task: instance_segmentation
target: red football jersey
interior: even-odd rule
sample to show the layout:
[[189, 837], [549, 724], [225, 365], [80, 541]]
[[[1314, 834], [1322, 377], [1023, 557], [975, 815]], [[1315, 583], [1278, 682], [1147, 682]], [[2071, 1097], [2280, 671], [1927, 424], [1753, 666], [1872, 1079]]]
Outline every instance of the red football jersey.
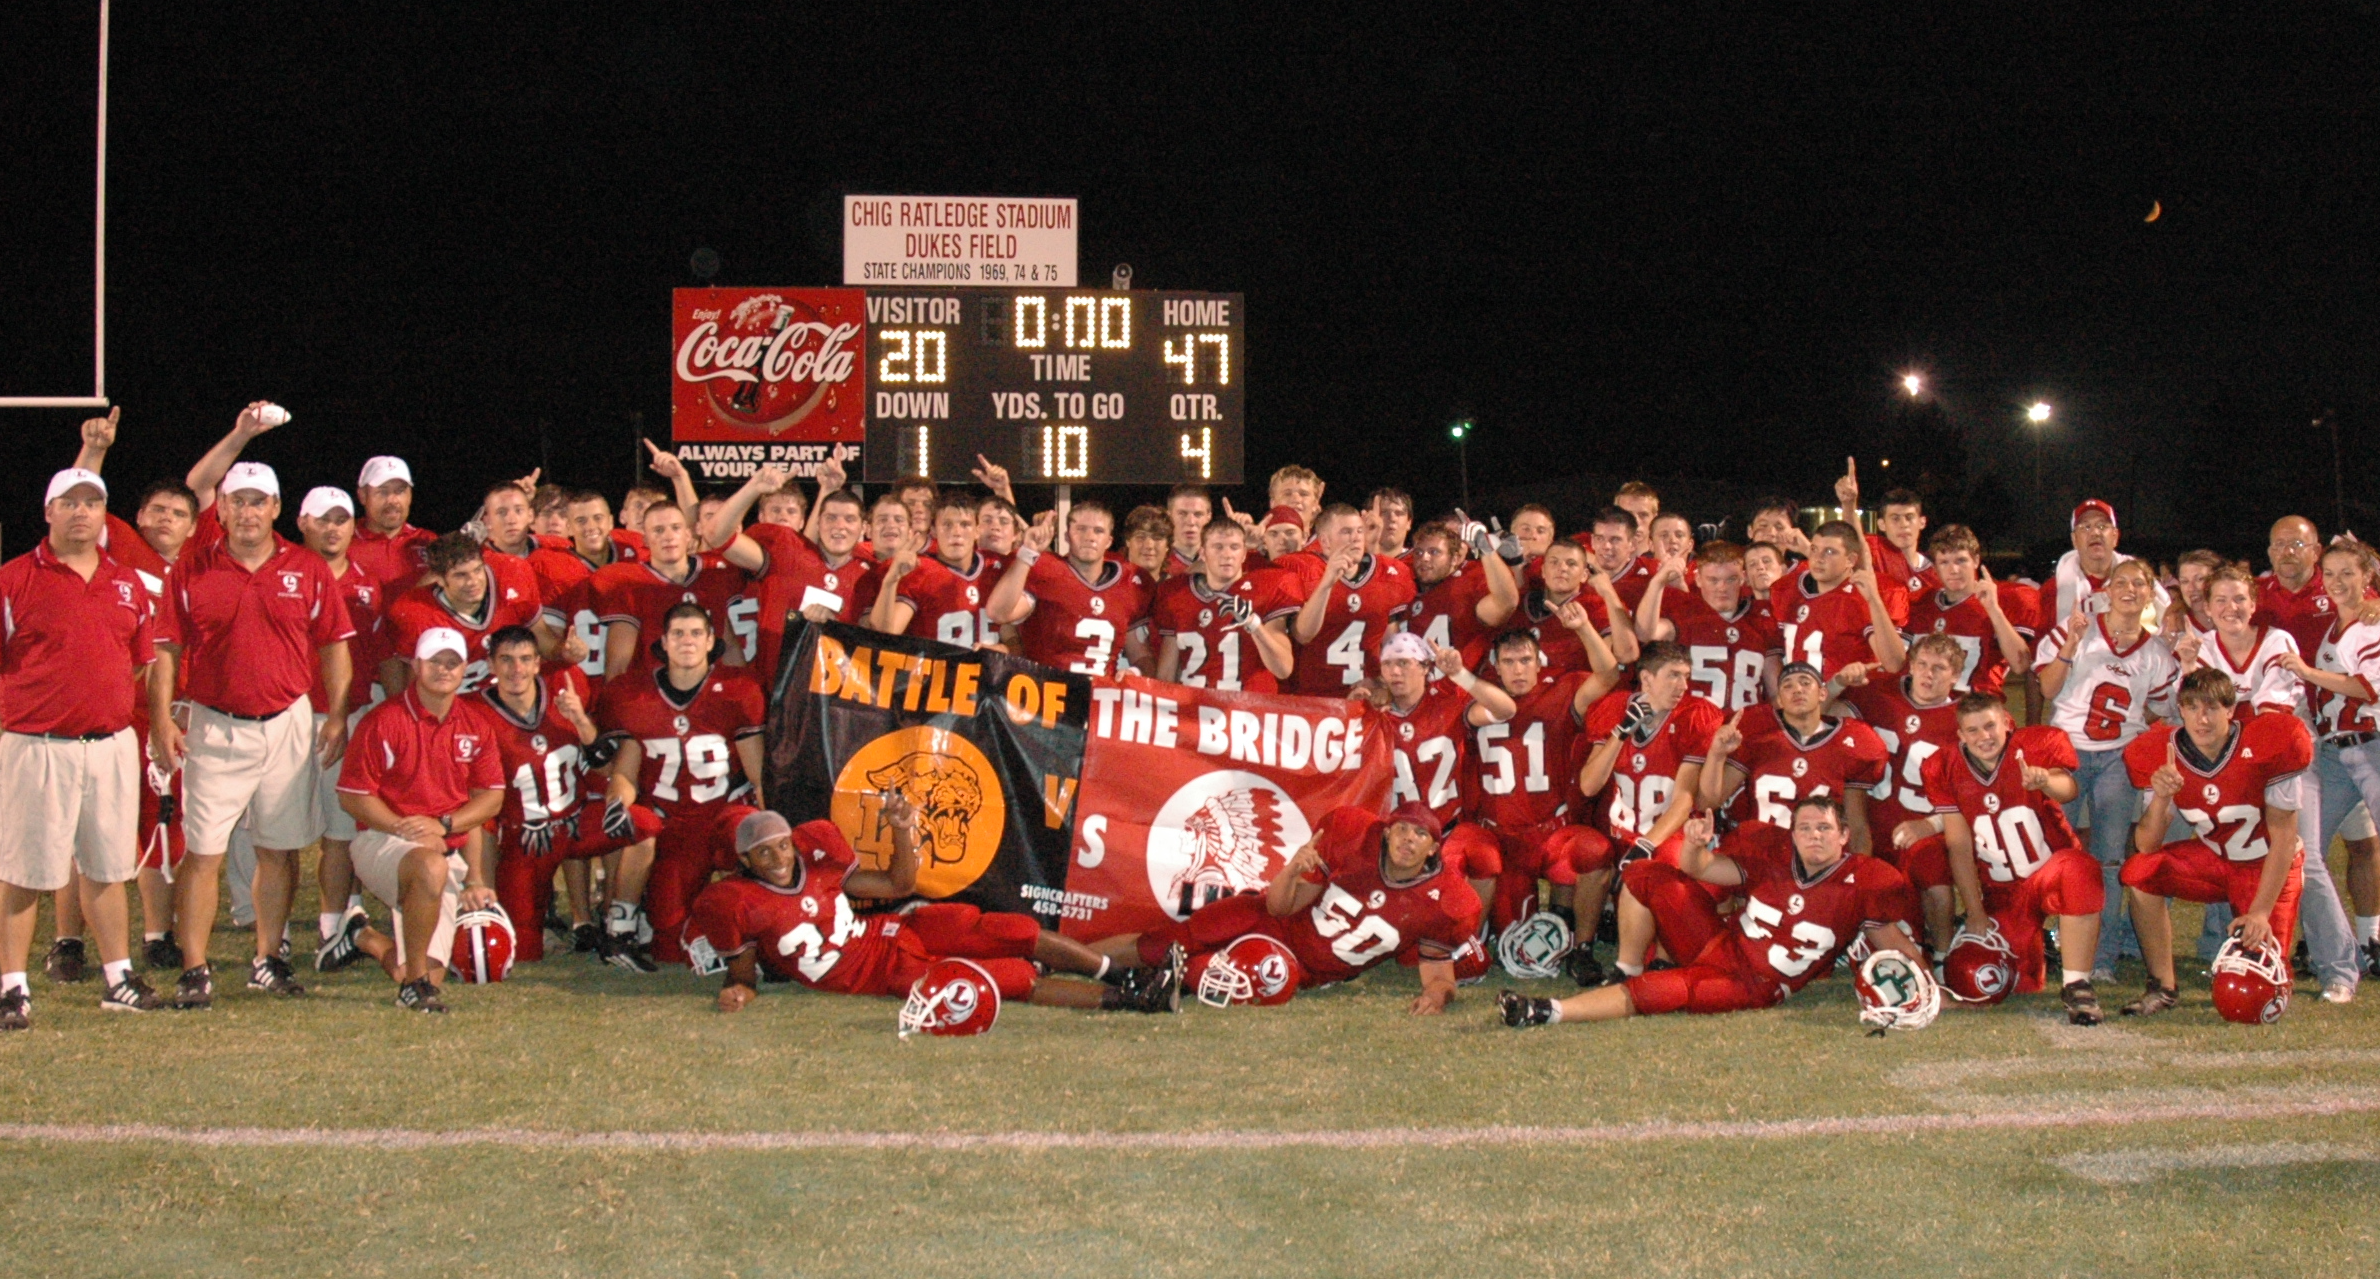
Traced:
[[1866, 535], [1870, 563], [1874, 568], [1879, 583], [1879, 593], [1896, 625], [1906, 629], [1910, 622], [1910, 612], [1917, 597], [1940, 588], [1941, 582], [1929, 558], [1920, 549], [1914, 560], [1879, 534], [1871, 533]]
[[[1997, 697], [2003, 695], [2009, 666], [1978, 592], [1954, 603], [1948, 601], [1944, 590], [1937, 588], [1913, 595], [1905, 631], [1911, 642], [1927, 634], [1946, 634], [1958, 642], [1965, 656], [1954, 687], [1960, 692], [1974, 691]], [[2034, 617], [2038, 602], [2037, 591], [2014, 583], [1998, 583], [1997, 588], [2003, 613], [2029, 649], [2038, 640]]]
[[2080, 846], [2061, 805], [2042, 792], [2024, 790], [2018, 758], [2035, 767], [2074, 770], [2078, 764], [2071, 742], [2063, 731], [2044, 725], [2015, 729], [1994, 767], [1986, 772], [1955, 742], [1928, 760], [1924, 769], [1924, 795], [1934, 814], [1960, 813], [1969, 823], [1979, 871], [1988, 883], [2009, 884], [2028, 879], [2045, 865], [2053, 853]]
[[1666, 589], [1661, 605], [1662, 617], [1675, 627], [1675, 641], [1688, 649], [1695, 691], [1728, 713], [1768, 700], [1765, 678], [1767, 658], [1782, 652], [1782, 639], [1767, 602], [1745, 592], [1733, 616], [1720, 615], [1695, 590]]
[[[1543, 658], [1544, 671], [1553, 674], [1586, 673], [1592, 669], [1582, 642], [1557, 616], [1558, 602], [1549, 600], [1543, 586], [1525, 589], [1518, 607], [1502, 632], [1525, 631], [1536, 639]], [[1597, 631], [1608, 639], [1612, 630], [1608, 610], [1599, 594], [1582, 589], [1574, 598], [1586, 612]]]
[[[1622, 745], [1600, 805], [1607, 831], [1615, 840], [1630, 841], [1647, 836], [1678, 796], [1678, 771], [1687, 764], [1702, 764], [1707, 758], [1712, 734], [1727, 716], [1713, 703], [1690, 692], [1669, 712]], [[1585, 731], [1588, 743], [1601, 743], [1619, 727], [1635, 695], [1627, 690], [1614, 690], [1590, 708]]]
[[1786, 728], [1772, 705], [1764, 704], [1746, 711], [1741, 729], [1745, 741], [1731, 754], [1731, 762], [1744, 768], [1748, 779], [1732, 809], [1740, 822], [1758, 821], [1790, 831], [1792, 808], [1801, 799], [1819, 794], [1845, 798], [1852, 787], [1872, 788], [1886, 776], [1890, 754], [1874, 730], [1858, 720], [1823, 718], [1820, 728], [1805, 741]]
[[1466, 561], [1456, 572], [1420, 593], [1405, 612], [1405, 629], [1417, 632], [1436, 646], [1454, 648], [1462, 653], [1466, 668], [1477, 670], [1486, 659], [1496, 630], [1478, 620], [1478, 605], [1490, 595], [1485, 569], [1476, 561]]
[[1471, 696], [1448, 680], [1430, 682], [1418, 703], [1402, 713], [1392, 708], [1386, 711], [1396, 771], [1388, 804], [1391, 808], [1415, 799], [1429, 806], [1444, 825], [1452, 826], [1464, 806], [1462, 767], [1469, 733], [1465, 718], [1473, 703]]
[[743, 530], [768, 556], [762, 572], [745, 588], [758, 643], [751, 663], [763, 681], [773, 681], [779, 665], [786, 629], [808, 600], [832, 609], [838, 621], [851, 622], [858, 618], [856, 585], [867, 564], [853, 555], [839, 565], [828, 565], [822, 551], [797, 530], [779, 524], [757, 523]]
[[1791, 992], [1832, 971], [1839, 955], [1868, 927], [1899, 924], [1915, 933], [1919, 915], [1917, 895], [1901, 872], [1875, 857], [1848, 853], [1821, 874], [1804, 879], [1796, 857], [1742, 859], [1744, 904], [1734, 941], [1743, 967]]
[[672, 824], [696, 824], [715, 813], [738, 783], [737, 741], [763, 732], [766, 699], [757, 681], [741, 668], [716, 667], [690, 695], [662, 687], [666, 669], [608, 680], [595, 719], [601, 729], [626, 733], [641, 742], [643, 761], [637, 784], [640, 801], [661, 813]]
[[1125, 635], [1148, 626], [1152, 594], [1156, 586], [1142, 570], [1117, 560], [1102, 560], [1095, 581], [1086, 581], [1067, 557], [1045, 553], [1029, 568], [1024, 590], [1035, 606], [1019, 628], [1020, 645], [1026, 658], [1044, 665], [1092, 676], [1118, 675]]
[[1418, 882], [1391, 888], [1382, 875], [1386, 818], [1350, 805], [1329, 812], [1316, 827], [1327, 877], [1321, 895], [1309, 909], [1283, 921], [1286, 940], [1304, 967], [1308, 986], [1350, 980], [1392, 955], [1405, 964], [1445, 959], [1473, 939], [1482, 912], [1478, 897], [1461, 875], [1442, 864]]
[[1542, 676], [1536, 689], [1515, 698], [1518, 712], [1508, 721], [1480, 726], [1473, 730], [1472, 771], [1476, 784], [1475, 816], [1502, 829], [1517, 830], [1552, 821], [1566, 814], [1577, 791], [1578, 761], [1572, 756], [1583, 722], [1573, 708], [1578, 690], [1592, 676], [1575, 673]]
[[583, 752], [577, 729], [554, 708], [555, 693], [567, 686], [578, 696], [583, 707], [591, 707], [593, 695], [589, 681], [577, 668], [565, 666], [542, 675], [538, 683], [538, 704], [529, 716], [518, 716], [500, 700], [492, 681], [478, 693], [496, 727], [497, 746], [507, 789], [501, 820], [507, 829], [517, 829], [529, 824], [565, 820], [579, 811], [585, 798]]
[[[1333, 585], [1322, 624], [1312, 641], [1296, 646], [1295, 663], [1285, 691], [1310, 696], [1344, 697], [1367, 676], [1377, 676], [1379, 647], [1395, 620], [1415, 599], [1410, 570], [1399, 561], [1368, 554], [1349, 578]], [[1297, 601], [1301, 607], [1322, 578], [1298, 579], [1302, 588]]]
[[1821, 592], [1808, 570], [1784, 575], [1772, 586], [1772, 611], [1781, 630], [1785, 662], [1806, 662], [1819, 667], [1823, 678], [1830, 678], [1846, 664], [1875, 661], [1870, 639], [1873, 629], [1868, 603], [1850, 580]]
[[[896, 585], [897, 598], [912, 605], [913, 613], [904, 634], [964, 647], [999, 641], [998, 627], [987, 619], [982, 609], [1005, 567], [1005, 560], [979, 551], [971, 567], [956, 571], [937, 559], [925, 557]], [[876, 574], [877, 588], [881, 590], [882, 572]]]
[[1956, 697], [1925, 707], [1913, 702], [1906, 677], [1878, 672], [1864, 685], [1846, 690], [1842, 699], [1882, 741], [1890, 757], [1886, 774], [1870, 791], [1868, 820], [1878, 846], [1888, 842], [1891, 830], [1901, 822], [1926, 816], [1935, 810], [1927, 795], [1924, 771], [1930, 758], [1959, 749]]
[[[1150, 608], [1151, 622], [1159, 639], [1172, 638], [1181, 650], [1175, 682], [1192, 687], [1211, 687], [1224, 691], [1277, 692], [1279, 684], [1256, 651], [1253, 641], [1216, 607], [1223, 596], [1208, 589], [1203, 575], [1168, 578], [1154, 589]], [[1265, 571], [1245, 573], [1230, 587], [1230, 594], [1248, 600], [1254, 617], [1265, 618], [1295, 611], [1296, 605], [1281, 592], [1278, 573]]]
[[[2232, 862], [2260, 862], [2271, 849], [2264, 816], [2267, 806], [2292, 811], [2300, 809], [2303, 774], [2313, 761], [2313, 740], [2301, 721], [2289, 713], [2267, 712], [2236, 717], [2230, 737], [2213, 761], [2201, 765], [2186, 748], [2173, 754], [2184, 784], [2172, 801], [2178, 815], [2188, 822], [2200, 843]], [[2149, 791], [2153, 774], [2165, 764], [2176, 725], [2161, 724], [2141, 734], [2125, 751], [2124, 762], [2134, 786]]]
[[841, 887], [852, 863], [816, 859], [812, 851], [820, 841], [810, 828], [832, 824], [814, 821], [794, 830], [801, 875], [791, 887], [781, 889], [742, 873], [708, 884], [696, 897], [681, 934], [689, 962], [698, 974], [724, 973], [728, 959], [755, 949], [760, 966], [771, 973], [825, 993], [886, 996], [901, 994], [899, 979], [908, 969], [923, 967], [923, 955], [900, 914], [857, 915]]
[[593, 580], [599, 567], [581, 558], [564, 539], [560, 547], [543, 546], [528, 558], [537, 579], [545, 620], [559, 632], [577, 636], [589, 652], [577, 668], [592, 680], [602, 679], [604, 672], [606, 633], [594, 595]]
[[743, 653], [733, 627], [733, 604], [745, 589], [746, 574], [715, 554], [696, 556], [689, 577], [672, 580], [648, 562], [616, 562], [595, 573], [592, 586], [596, 609], [603, 623], [629, 622], [638, 628], [630, 672], [606, 672], [607, 678], [649, 670], [660, 664], [652, 649], [663, 637], [666, 614], [679, 603], [696, 602], [706, 610], [718, 639], [726, 645], [726, 660], [729, 665], [743, 664]]
[[490, 578], [488, 593], [475, 616], [460, 615], [447, 601], [442, 587], [434, 585], [414, 588], [390, 603], [384, 623], [387, 655], [409, 660], [422, 633], [443, 626], [462, 632], [472, 657], [465, 670], [462, 693], [474, 693], [490, 679], [488, 642], [496, 631], [508, 626], [532, 626], [543, 612], [532, 570], [524, 559], [491, 553], [484, 556]]

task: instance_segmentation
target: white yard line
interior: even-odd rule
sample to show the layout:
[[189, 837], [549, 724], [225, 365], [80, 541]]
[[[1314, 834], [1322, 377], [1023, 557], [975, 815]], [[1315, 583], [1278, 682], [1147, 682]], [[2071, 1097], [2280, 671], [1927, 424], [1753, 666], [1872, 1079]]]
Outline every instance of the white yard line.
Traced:
[[1650, 1120], [1636, 1123], [1562, 1127], [1500, 1126], [1269, 1131], [1240, 1129], [1180, 1132], [886, 1132], [644, 1131], [579, 1132], [512, 1128], [441, 1130], [395, 1128], [355, 1129], [49, 1124], [0, 1124], [0, 1141], [69, 1145], [149, 1145], [209, 1148], [304, 1148], [416, 1150], [480, 1145], [542, 1150], [731, 1151], [1031, 1151], [1058, 1149], [1146, 1151], [1241, 1151], [1286, 1148], [1350, 1149], [1487, 1147], [1521, 1145], [1625, 1145], [1651, 1142], [1771, 1140], [1970, 1131], [2114, 1127], [2159, 1122], [2296, 1118], [2380, 1113], [2380, 1092], [2356, 1090], [2335, 1096], [2157, 1105], [2085, 1105], [2066, 1108], [1721, 1121]]
[[2190, 1148], [2166, 1148], [2069, 1155], [2052, 1161], [2075, 1175], [2104, 1184], [2142, 1183], [2174, 1171], [2266, 1167], [2308, 1163], [2351, 1162], [2380, 1162], [2380, 1147], [2340, 1145], [2331, 1143], [2274, 1142], [2248, 1145], [2226, 1145]]

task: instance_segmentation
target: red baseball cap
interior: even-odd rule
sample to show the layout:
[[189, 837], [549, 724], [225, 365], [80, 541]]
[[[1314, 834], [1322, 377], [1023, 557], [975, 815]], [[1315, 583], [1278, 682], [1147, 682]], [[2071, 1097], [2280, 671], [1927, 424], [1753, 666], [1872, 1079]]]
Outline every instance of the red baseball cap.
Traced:
[[1408, 801], [1394, 809], [1388, 814], [1386, 819], [1389, 824], [1410, 824], [1424, 831], [1434, 841], [1443, 840], [1443, 827], [1433, 809], [1418, 801]]
[[2096, 513], [2105, 517], [2111, 528], [2117, 527], [2116, 512], [2108, 502], [2098, 499], [2090, 499], [2084, 501], [2075, 508], [2070, 519], [2070, 528], [2079, 526], [2080, 520], [2087, 514]]

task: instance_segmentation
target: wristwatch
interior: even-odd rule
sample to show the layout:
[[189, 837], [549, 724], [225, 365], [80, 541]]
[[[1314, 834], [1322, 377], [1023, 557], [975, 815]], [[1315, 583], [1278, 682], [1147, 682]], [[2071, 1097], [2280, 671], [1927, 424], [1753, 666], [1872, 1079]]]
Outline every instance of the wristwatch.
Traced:
[[451, 815], [441, 815], [438, 819], [443, 830], [447, 834], [451, 835], [454, 829]]

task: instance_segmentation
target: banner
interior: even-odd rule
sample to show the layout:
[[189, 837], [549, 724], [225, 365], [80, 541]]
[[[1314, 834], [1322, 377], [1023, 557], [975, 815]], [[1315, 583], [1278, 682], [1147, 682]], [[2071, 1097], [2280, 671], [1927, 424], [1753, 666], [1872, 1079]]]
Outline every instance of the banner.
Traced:
[[847, 195], [843, 204], [844, 284], [869, 286], [1034, 285], [1072, 289], [1077, 285], [1078, 201], [1073, 198], [1009, 198]]
[[1218, 692], [1128, 676], [1120, 681], [1099, 680], [1091, 692], [1090, 740], [1077, 799], [1072, 861], [1062, 904], [1062, 932], [1085, 941], [1145, 929], [1226, 895], [1264, 888], [1329, 810], [1348, 804], [1384, 811], [1395, 769], [1381, 715], [1358, 701]]
[[828, 813], [872, 870], [888, 866], [893, 846], [881, 809], [884, 794], [906, 793], [919, 812], [920, 897], [964, 901], [988, 911], [1036, 912], [1048, 919], [1058, 913], [1072, 831], [1070, 810], [1083, 758], [1087, 715], [1093, 702], [1090, 678], [1043, 667], [1003, 653], [977, 651], [835, 623], [816, 626], [796, 622], [771, 701], [766, 793], [772, 807], [797, 821]]
[[864, 294], [856, 289], [712, 288], [673, 290], [672, 436], [679, 456], [701, 480], [744, 479], [763, 463], [785, 464], [807, 478], [832, 454], [855, 474], [865, 433]]

